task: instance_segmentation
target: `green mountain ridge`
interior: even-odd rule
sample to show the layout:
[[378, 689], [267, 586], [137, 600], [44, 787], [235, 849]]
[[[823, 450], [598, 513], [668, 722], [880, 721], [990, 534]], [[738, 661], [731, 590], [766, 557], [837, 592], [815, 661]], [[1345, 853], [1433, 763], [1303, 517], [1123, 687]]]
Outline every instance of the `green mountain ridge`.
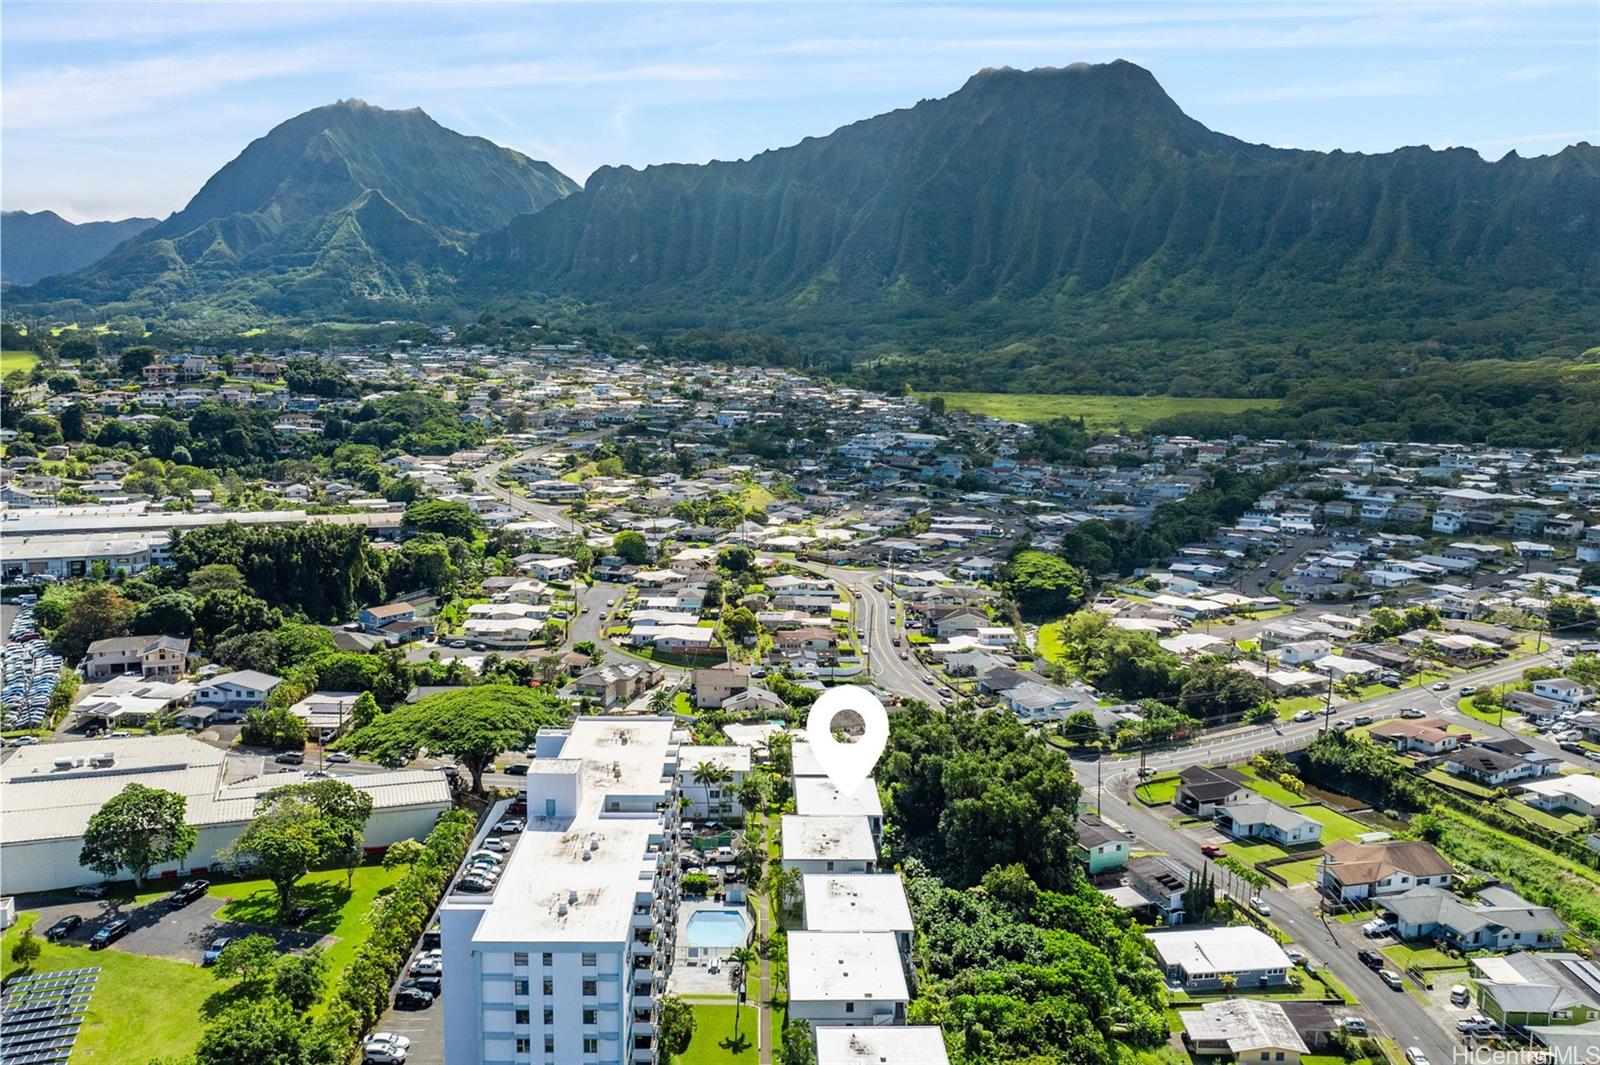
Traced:
[[[1542, 353], [1582, 350], [1593, 342], [1593, 292], [1600, 281], [1600, 150], [1582, 143], [1550, 157], [1485, 161], [1469, 149], [1406, 148], [1379, 155], [1277, 149], [1218, 134], [1185, 115], [1147, 71], [1121, 60], [1107, 65], [980, 72], [957, 92], [742, 161], [597, 170], [583, 191], [478, 239], [463, 288], [483, 295], [532, 290], [597, 303], [625, 324], [646, 330], [701, 325], [821, 339], [846, 358], [871, 358], [874, 384], [1035, 390], [1159, 390], [1164, 379], [1190, 371], [1223, 393], [1250, 394], [1264, 386], [1249, 366], [1217, 352], [1236, 347], [1288, 355], [1302, 343], [1338, 362], [1354, 348], [1437, 342], [1463, 355], [1499, 354], [1508, 339]], [[1015, 358], [999, 354], [1018, 341], [1025, 347]]]
[[170, 307], [196, 304], [283, 315], [373, 301], [425, 298], [435, 284], [448, 283], [474, 237], [577, 190], [576, 184], [552, 167], [480, 138], [463, 136], [443, 128], [419, 110], [389, 111], [357, 101], [343, 101], [293, 117], [258, 139], [208, 180], [186, 207], [86, 269], [19, 292], [21, 301], [79, 300], [92, 305], [131, 303]]
[[8, 211], [0, 215], [0, 280], [18, 284], [29, 284], [42, 278], [82, 268], [101, 258], [122, 242], [157, 224], [156, 218], [135, 217], [114, 221], [70, 222], [47, 210], [38, 212]]

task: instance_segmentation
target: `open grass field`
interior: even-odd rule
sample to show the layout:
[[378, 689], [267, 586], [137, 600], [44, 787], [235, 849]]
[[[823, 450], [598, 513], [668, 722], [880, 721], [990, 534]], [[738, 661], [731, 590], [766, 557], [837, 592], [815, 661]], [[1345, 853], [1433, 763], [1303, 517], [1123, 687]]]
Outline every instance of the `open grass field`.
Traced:
[[[334, 936], [336, 940], [327, 947], [329, 985], [350, 964], [359, 945], [366, 937], [368, 912], [374, 900], [389, 889], [404, 876], [404, 869], [386, 870], [376, 863], [357, 868], [352, 887], [347, 889], [343, 869], [310, 873], [296, 888], [295, 902], [317, 906], [317, 914], [300, 928], [305, 931]], [[278, 926], [276, 892], [267, 880], [246, 880], [214, 887], [211, 893], [232, 899], [220, 914], [227, 919], [267, 926]]]
[[[223, 1002], [228, 985], [198, 965], [109, 949], [91, 952], [86, 946], [48, 944], [40, 938], [42, 952], [32, 971], [43, 972], [98, 966], [102, 968], [71, 1058], [75, 1062], [121, 1065], [190, 1054], [197, 1045], [208, 1001]], [[6, 978], [19, 970], [9, 959], [11, 944], [38, 919], [37, 913], [23, 913], [0, 941]]]
[[[232, 985], [197, 964], [127, 952], [115, 947], [93, 953], [83, 946], [42, 943], [43, 952], [33, 971], [40, 972], [100, 965], [102, 970], [72, 1062], [138, 1063], [157, 1058], [180, 1058], [191, 1053], [211, 1016], [233, 1003]], [[296, 901], [317, 906], [319, 912], [302, 929], [335, 937], [327, 947], [329, 988], [351, 960], [367, 933], [366, 915], [374, 899], [405, 874], [373, 863], [357, 869], [352, 888], [347, 890], [343, 870], [313, 872], [297, 887]], [[230, 900], [218, 914], [226, 919], [266, 926], [278, 925], [276, 893], [266, 879], [214, 883], [210, 894]], [[170, 895], [173, 884], [163, 881], [155, 889], [135, 893], [130, 885], [120, 885], [111, 893], [133, 905], [142, 905]], [[9, 961], [10, 945], [37, 920], [38, 913], [24, 911], [0, 944], [8, 978], [18, 968]]]
[[738, 1011], [738, 1031], [748, 1040], [743, 1050], [736, 1052], [730, 1049], [735, 1033], [735, 1006], [731, 1002], [725, 1005], [695, 1002], [691, 1004], [695, 1020], [695, 1031], [688, 1047], [683, 1054], [673, 1057], [677, 1065], [749, 1065], [760, 1060], [757, 1045], [758, 1011], [753, 1002]]
[[1051, 621], [1039, 626], [1036, 643], [1037, 655], [1051, 662], [1060, 662], [1064, 653], [1064, 645], [1062, 641], [1063, 621]]
[[37, 365], [39, 358], [35, 352], [23, 350], [0, 350], [0, 376], [16, 372], [28, 373]]
[[922, 400], [934, 395], [943, 395], [947, 406], [1012, 421], [1043, 422], [1061, 418], [1082, 418], [1089, 430], [1140, 429], [1154, 421], [1179, 414], [1226, 414], [1277, 407], [1279, 401], [1274, 399], [1188, 398], [1164, 396], [1055, 395], [971, 392], [918, 393]]
[[1178, 777], [1174, 775], [1166, 777], [1156, 777], [1138, 787], [1136, 792], [1141, 801], [1148, 805], [1172, 804], [1179, 785]]

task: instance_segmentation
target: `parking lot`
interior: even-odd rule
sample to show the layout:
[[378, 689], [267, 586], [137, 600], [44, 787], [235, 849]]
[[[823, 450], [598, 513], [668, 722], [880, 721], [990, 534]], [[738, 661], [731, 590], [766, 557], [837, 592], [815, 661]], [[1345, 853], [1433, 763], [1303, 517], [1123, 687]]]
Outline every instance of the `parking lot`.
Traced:
[[132, 928], [110, 948], [134, 953], [200, 964], [205, 950], [219, 936], [240, 937], [256, 933], [271, 936], [281, 952], [305, 949], [326, 938], [313, 934], [224, 920], [217, 915], [228, 899], [211, 893], [183, 907], [173, 910], [164, 898], [136, 906], [125, 906], [111, 900], [90, 900], [64, 894], [53, 894], [19, 899], [19, 908], [39, 911], [40, 915], [36, 927], [41, 934], [63, 917], [75, 914], [84, 920], [64, 941], [86, 945], [93, 934], [110, 921], [123, 917], [130, 919]]

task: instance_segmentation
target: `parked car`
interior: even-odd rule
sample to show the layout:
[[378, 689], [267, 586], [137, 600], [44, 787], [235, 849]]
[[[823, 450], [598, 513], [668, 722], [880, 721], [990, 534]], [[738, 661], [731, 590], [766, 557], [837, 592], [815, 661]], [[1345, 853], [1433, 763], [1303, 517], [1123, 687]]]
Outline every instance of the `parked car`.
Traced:
[[1375, 970], [1381, 969], [1384, 963], [1384, 959], [1382, 955], [1375, 951], [1363, 948], [1358, 953], [1358, 960], [1368, 967]]
[[487, 850], [499, 852], [507, 852], [511, 849], [510, 845], [498, 837], [491, 836], [486, 838], [483, 842], [483, 848]]
[[1393, 970], [1387, 969], [1379, 970], [1379, 977], [1391, 990], [1398, 991], [1403, 991], [1403, 982], [1399, 973]]
[[440, 975], [442, 971], [442, 964], [440, 959], [432, 957], [424, 956], [418, 958], [411, 966], [409, 971], [414, 976], [427, 976]]
[[380, 1031], [374, 1033], [366, 1039], [366, 1044], [377, 1042], [396, 1044], [403, 1050], [409, 1050], [412, 1041], [407, 1037], [393, 1032]]
[[1212, 843], [1206, 843], [1201, 846], [1201, 851], [1203, 855], [1209, 858], [1217, 858], [1223, 856], [1225, 852], [1223, 848], [1220, 844]]
[[326, 758], [327, 762], [340, 764], [349, 763], [353, 760], [353, 756], [349, 752], [341, 751], [334, 751], [327, 754]]
[[1377, 938], [1388, 934], [1394, 930], [1394, 924], [1385, 918], [1378, 918], [1367, 922], [1362, 927], [1363, 933], [1369, 937]]
[[414, 985], [411, 981], [407, 981], [397, 991], [395, 997], [395, 1004], [397, 1008], [410, 1009], [425, 1009], [431, 1006], [435, 998], [434, 995]]
[[1366, 1035], [1368, 1029], [1366, 1021], [1362, 1018], [1351, 1016], [1342, 1018], [1339, 1022], [1340, 1026], [1347, 1032], [1353, 1035], [1362, 1036]]
[[1479, 1036], [1492, 1034], [1495, 1030], [1495, 1024], [1488, 1018], [1481, 1014], [1475, 1014], [1469, 1017], [1458, 1019], [1456, 1023], [1457, 1032], [1468, 1035]]
[[1293, 715], [1292, 721], [1302, 723], [1313, 721], [1317, 716], [1315, 711], [1308, 709], [1304, 709]]
[[1261, 896], [1257, 895], [1250, 898], [1250, 906], [1259, 913], [1264, 916], [1270, 916], [1272, 912], [1270, 905]]
[[502, 834], [513, 834], [520, 833], [525, 827], [525, 822], [517, 818], [505, 818], [498, 822], [493, 826], [495, 831]]
[[304, 760], [304, 751], [287, 751], [277, 755], [274, 760], [277, 764], [298, 765], [303, 764]]
[[1430, 1059], [1420, 1047], [1412, 1046], [1406, 1049], [1405, 1054], [1406, 1059], [1409, 1065], [1431, 1065]]
[[1294, 964], [1299, 965], [1305, 962], [1307, 957], [1304, 951], [1298, 948], [1290, 947], [1285, 950], [1286, 957]]
[[1418, 708], [1412, 707], [1408, 707], [1400, 709], [1399, 716], [1404, 719], [1419, 719], [1426, 716], [1424, 711]]
[[408, 984], [433, 995], [437, 998], [442, 992], [442, 973], [433, 975], [419, 975], [407, 981]]
[[76, 896], [85, 898], [98, 899], [104, 896], [106, 892], [106, 886], [102, 884], [81, 885], [73, 891]]
[[475, 875], [468, 875], [460, 880], [457, 885], [457, 890], [469, 893], [486, 893], [493, 890], [494, 882]]
[[215, 964], [220, 958], [223, 952], [232, 941], [233, 937], [223, 936], [212, 941], [203, 954], [202, 961], [203, 966], [209, 966]]
[[1352, 723], [1357, 726], [1371, 725], [1374, 721], [1374, 717], [1370, 714], [1358, 714], [1352, 719]]
[[206, 894], [210, 886], [210, 881], [201, 879], [184, 883], [169, 897], [168, 901], [171, 908], [182, 908]]
[[506, 767], [505, 771], [508, 775], [519, 776], [525, 776], [528, 774], [530, 767], [528, 763], [512, 763]]
[[408, 1051], [397, 1044], [376, 1040], [369, 1040], [363, 1047], [363, 1061], [369, 1065], [402, 1065], [407, 1059]]
[[46, 940], [53, 942], [58, 941], [66, 937], [82, 923], [82, 917], [78, 915], [68, 915], [63, 917], [50, 927], [46, 933]]
[[125, 918], [120, 918], [110, 922], [94, 933], [90, 940], [90, 949], [103, 949], [127, 934], [131, 927], [131, 921]]
[[1451, 1004], [1458, 1006], [1466, 1006], [1470, 1000], [1470, 990], [1466, 985], [1460, 984], [1454, 984], [1450, 989], [1449, 993]]

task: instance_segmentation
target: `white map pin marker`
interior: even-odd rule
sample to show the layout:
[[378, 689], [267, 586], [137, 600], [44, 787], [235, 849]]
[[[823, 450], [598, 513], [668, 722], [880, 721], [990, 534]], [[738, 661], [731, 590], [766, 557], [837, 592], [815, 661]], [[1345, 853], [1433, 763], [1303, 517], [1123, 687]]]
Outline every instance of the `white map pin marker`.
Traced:
[[[865, 688], [854, 685], [842, 685], [828, 689], [813, 703], [806, 725], [808, 743], [818, 762], [842, 795], [853, 796], [867, 779], [885, 747], [889, 730], [887, 713], [881, 701]], [[832, 726], [835, 717], [846, 711], [854, 711], [864, 722], [864, 733], [852, 742], [841, 742], [834, 737]]]

